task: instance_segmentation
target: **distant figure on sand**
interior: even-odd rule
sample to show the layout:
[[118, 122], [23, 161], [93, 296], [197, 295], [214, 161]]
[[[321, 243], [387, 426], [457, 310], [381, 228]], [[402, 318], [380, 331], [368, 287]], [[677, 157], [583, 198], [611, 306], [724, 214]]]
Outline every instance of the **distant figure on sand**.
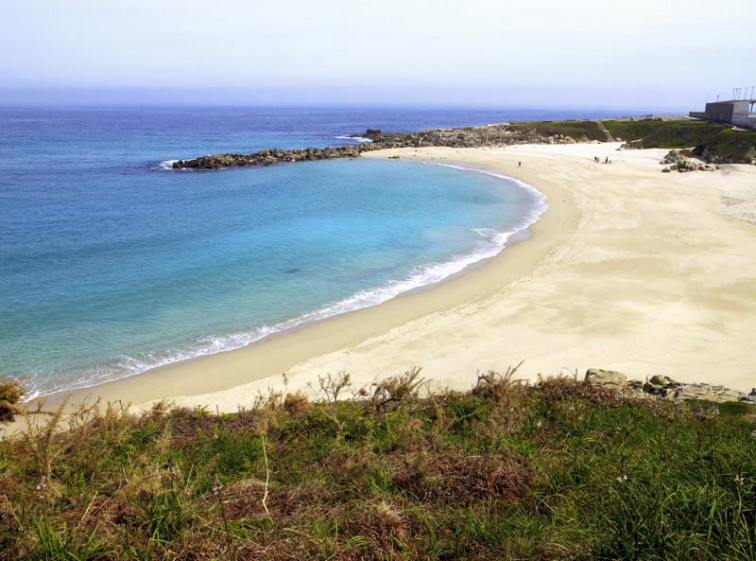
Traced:
[[521, 167], [522, 163], [521, 161], [518, 161], [518, 167]]

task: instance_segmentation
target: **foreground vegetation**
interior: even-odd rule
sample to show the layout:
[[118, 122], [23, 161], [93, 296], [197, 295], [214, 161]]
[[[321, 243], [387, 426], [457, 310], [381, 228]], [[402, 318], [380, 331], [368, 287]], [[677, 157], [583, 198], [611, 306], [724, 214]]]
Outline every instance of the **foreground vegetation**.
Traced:
[[515, 383], [509, 375], [483, 374], [472, 391], [426, 394], [417, 369], [356, 392], [344, 375], [320, 380], [321, 401], [313, 402], [301, 395], [271, 394], [233, 415], [216, 415], [202, 409], [167, 409], [161, 405], [142, 415], [130, 414], [117, 406], [81, 409], [70, 421], [70, 430], [59, 430], [60, 415], [40, 416], [25, 433], [0, 441], [0, 558], [9, 560], [224, 559], [256, 560], [459, 559], [756, 559], [756, 433], [752, 408], [745, 405], [721, 410], [712, 404], [630, 400], [609, 390], [565, 378], [548, 379], [531, 386]]

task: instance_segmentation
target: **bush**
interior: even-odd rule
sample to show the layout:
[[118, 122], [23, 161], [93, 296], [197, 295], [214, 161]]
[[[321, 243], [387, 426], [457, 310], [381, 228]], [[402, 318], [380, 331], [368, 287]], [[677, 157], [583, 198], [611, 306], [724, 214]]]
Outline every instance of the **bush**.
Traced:
[[25, 387], [22, 381], [17, 379], [0, 378], [0, 423], [14, 422], [16, 415], [23, 413], [23, 409], [18, 405], [26, 393]]

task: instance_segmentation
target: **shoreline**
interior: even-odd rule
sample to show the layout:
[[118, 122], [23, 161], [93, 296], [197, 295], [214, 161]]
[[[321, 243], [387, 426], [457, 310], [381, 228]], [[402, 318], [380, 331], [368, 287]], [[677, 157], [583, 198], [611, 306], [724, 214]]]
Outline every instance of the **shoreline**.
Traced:
[[[348, 370], [359, 387], [376, 378], [398, 373], [414, 366], [425, 366], [424, 374], [438, 386], [468, 388], [478, 371], [502, 369], [526, 359], [521, 375], [531, 378], [540, 372], [546, 375], [588, 367], [619, 369], [637, 378], [659, 373], [686, 381], [711, 381], [746, 391], [752, 377], [741, 335], [734, 355], [741, 363], [702, 378], [700, 365], [687, 373], [680, 371], [681, 356], [694, 361], [695, 354], [660, 352], [657, 339], [670, 331], [669, 319], [656, 326], [640, 324], [633, 329], [618, 323], [620, 336], [607, 337], [599, 331], [582, 329], [595, 298], [595, 314], [607, 309], [620, 318], [624, 306], [600, 275], [615, 271], [613, 255], [600, 252], [582, 265], [597, 266], [596, 274], [588, 275], [589, 289], [579, 303], [560, 286], [577, 263], [580, 250], [588, 248], [597, 202], [587, 195], [596, 183], [609, 182], [620, 204], [628, 181], [673, 186], [672, 191], [690, 191], [688, 184], [717, 183], [716, 189], [695, 202], [718, 224], [711, 231], [722, 231], [721, 222], [729, 221], [742, 239], [736, 247], [749, 250], [747, 242], [756, 240], [756, 228], [711, 209], [726, 186], [721, 177], [733, 171], [672, 176], [659, 173], [658, 159], [665, 151], [616, 152], [617, 144], [526, 145], [503, 148], [406, 148], [371, 152], [365, 157], [384, 158], [394, 155], [481, 166], [528, 183], [546, 195], [547, 210], [530, 228], [531, 238], [508, 247], [482, 266], [419, 291], [411, 291], [376, 306], [356, 310], [277, 334], [242, 348], [164, 366], [127, 378], [72, 393], [75, 402], [89, 395], [141, 405], [164, 399], [187, 406], [204, 405], [230, 412], [250, 402], [259, 391], [282, 384], [280, 374], [287, 373], [289, 391], [303, 390], [320, 375]], [[742, 317], [756, 310], [755, 297], [744, 287], [753, 272], [746, 268], [743, 275], [733, 275], [747, 306], [739, 315], [744, 329], [756, 328], [755, 320]], [[627, 269], [627, 263], [620, 269], [632, 284], [666, 280], [647, 268]], [[681, 337], [685, 347], [701, 345], [693, 329]], [[609, 166], [594, 164], [591, 153], [620, 160]], [[646, 331], [660, 331], [648, 350], [640, 346]], [[743, 169], [737, 187], [756, 178], [752, 169]], [[721, 326], [700, 329], [703, 341], [711, 338]], [[689, 279], [690, 289], [707, 292], [697, 279]], [[748, 264], [756, 261], [754, 250], [742, 254]], [[678, 298], [668, 290], [665, 305], [672, 306]], [[565, 333], [554, 332], [554, 323], [566, 324]], [[631, 203], [638, 197], [633, 188], [624, 202]], [[595, 297], [602, 293], [609, 298], [608, 306]], [[727, 304], [714, 315], [727, 315]], [[630, 305], [626, 315], [639, 315]], [[728, 359], [710, 360], [712, 367]], [[677, 327], [682, 314], [672, 315]], [[630, 287], [638, 300], [638, 286]], [[533, 317], [522, 314], [530, 307]], [[622, 243], [617, 244], [618, 255], [622, 253]], [[619, 354], [617, 346], [628, 348]], [[639, 360], [629, 355], [643, 354]]]
[[277, 323], [255, 327], [247, 331], [218, 336], [218, 338], [247, 338], [248, 342], [235, 346], [187, 356], [189, 348], [176, 349], [174, 354], [185, 356], [149, 366], [140, 371], [120, 374], [109, 379], [94, 380], [89, 383], [85, 380], [66, 388], [58, 389], [28, 398], [27, 402], [42, 399], [57, 403], [64, 395], [96, 393], [100, 387], [121, 382], [131, 378], [141, 376], [206, 357], [237, 351], [258, 344], [267, 339], [283, 336], [345, 314], [357, 313], [368, 308], [379, 306], [390, 300], [424, 292], [484, 266], [506, 249], [530, 237], [530, 229], [541, 217], [547, 208], [545, 195], [532, 186], [517, 179], [484, 167], [467, 165], [463, 162], [443, 162], [432, 160], [416, 160], [412, 165], [428, 165], [491, 176], [506, 183], [490, 188], [521, 190], [530, 200], [528, 210], [500, 230], [491, 230], [494, 235], [468, 251], [451, 255], [447, 259], [419, 265], [404, 278], [392, 280], [305, 312]]

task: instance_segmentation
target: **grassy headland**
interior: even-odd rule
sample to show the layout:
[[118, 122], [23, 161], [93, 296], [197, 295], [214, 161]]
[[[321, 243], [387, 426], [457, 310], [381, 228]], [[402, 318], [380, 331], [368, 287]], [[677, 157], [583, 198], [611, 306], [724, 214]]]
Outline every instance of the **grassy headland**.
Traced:
[[608, 140], [607, 135], [602, 128], [602, 122], [613, 137], [628, 141], [631, 148], [694, 148], [694, 155], [714, 163], [751, 163], [756, 157], [756, 131], [734, 130], [726, 125], [697, 121], [678, 121], [645, 119], [638, 121], [606, 121], [586, 120], [502, 123], [476, 127], [465, 127], [450, 129], [434, 129], [409, 133], [396, 133], [370, 129], [354, 137], [367, 138], [373, 142], [356, 145], [298, 150], [269, 149], [249, 154], [220, 154], [176, 161], [171, 165], [176, 169], [220, 169], [231, 167], [265, 166], [279, 163], [341, 158], [357, 158], [363, 153], [381, 149], [435, 147], [469, 148], [526, 144], [554, 144]]
[[67, 431], [56, 430], [57, 416], [0, 443], [0, 549], [7, 560], [182, 559], [660, 559], [756, 559], [756, 437], [753, 408], [741, 403], [734, 409], [699, 402], [675, 403], [659, 400], [634, 400], [607, 389], [561, 377], [526, 386], [494, 373], [481, 375], [472, 391], [425, 394], [416, 370], [355, 392], [344, 375], [320, 380], [321, 401], [313, 402], [299, 394], [273, 393], [262, 397], [248, 410], [221, 416], [202, 409], [155, 409], [139, 416], [118, 407], [82, 409]]
[[626, 141], [639, 141], [640, 147], [647, 148], [675, 148], [694, 147], [693, 154], [708, 161], [721, 162], [749, 163], [756, 158], [756, 131], [734, 130], [732, 126], [700, 121], [642, 121], [606, 121], [605, 124], [613, 136], [621, 138]]

